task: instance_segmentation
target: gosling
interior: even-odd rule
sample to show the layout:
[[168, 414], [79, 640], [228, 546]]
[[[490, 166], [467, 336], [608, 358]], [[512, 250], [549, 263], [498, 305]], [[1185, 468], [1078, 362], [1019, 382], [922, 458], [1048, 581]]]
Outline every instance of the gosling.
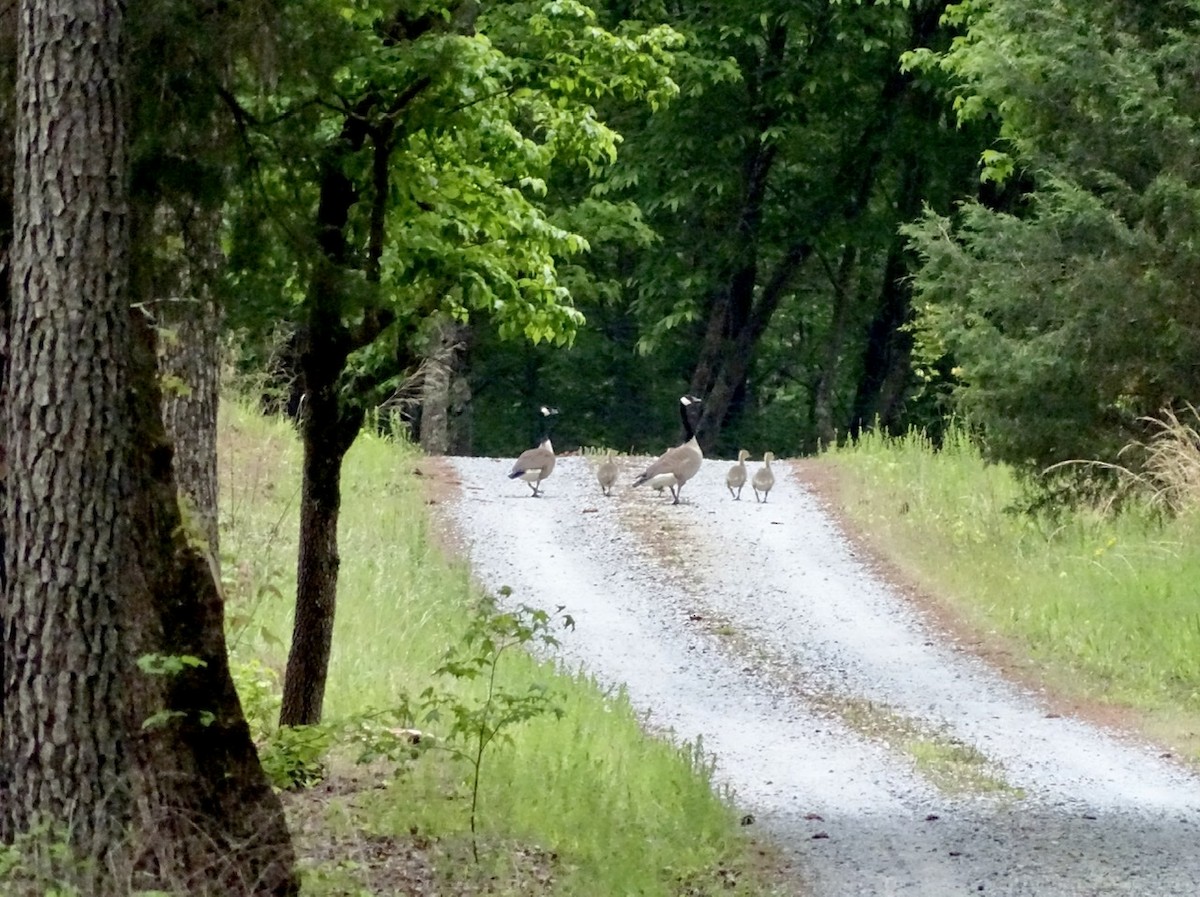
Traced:
[[604, 495], [609, 497], [612, 487], [616, 483], [618, 476], [618, 468], [613, 455], [613, 451], [608, 451], [606, 458], [598, 467], [596, 473], [597, 480]]
[[[753, 477], [752, 484], [757, 501], [761, 500], [762, 503], [766, 503], [768, 495], [774, 484], [775, 480], [770, 464], [775, 458], [774, 453], [767, 451], [763, 457], [763, 467], [756, 471]], [[760, 500], [759, 492], [763, 493]]]
[[738, 460], [729, 470], [726, 477], [726, 484], [734, 500], [740, 500], [740, 494], [747, 481], [747, 472], [745, 462], [749, 457], [750, 452], [742, 448], [738, 454]]

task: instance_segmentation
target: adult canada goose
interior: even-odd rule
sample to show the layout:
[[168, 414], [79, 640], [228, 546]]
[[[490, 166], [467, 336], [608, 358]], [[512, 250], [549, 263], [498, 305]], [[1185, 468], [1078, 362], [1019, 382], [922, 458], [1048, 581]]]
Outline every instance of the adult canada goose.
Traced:
[[613, 456], [613, 452], [609, 451], [606, 456], [605, 460], [598, 466], [596, 473], [597, 480], [605, 496], [611, 495], [609, 494], [618, 477], [618, 468]]
[[774, 484], [775, 480], [770, 464], [775, 458], [774, 454], [768, 451], [763, 454], [763, 467], [756, 471], [752, 480], [752, 487], [755, 491], [756, 501], [759, 500], [759, 492], [762, 492], [761, 502], [766, 504], [768, 494]]
[[686, 437], [684, 443], [668, 450], [637, 476], [633, 483], [634, 488], [645, 483], [656, 489], [669, 488], [673, 497], [673, 504], [678, 504], [683, 485], [697, 473], [703, 461], [702, 451], [696, 438], [691, 416], [694, 410], [698, 409], [702, 400], [693, 396], [685, 395], [680, 398], [680, 413]]
[[520, 478], [530, 485], [533, 497], [540, 497], [540, 483], [552, 473], [556, 460], [550, 437], [550, 426], [551, 418], [558, 413], [556, 409], [542, 406], [539, 411], [546, 420], [543, 438], [537, 447], [523, 452], [516, 460], [509, 474], [510, 479]]
[[726, 483], [732, 497], [736, 500], [740, 500], [740, 494], [747, 480], [747, 473], [745, 463], [750, 454], [747, 450], [743, 449], [738, 452], [738, 460], [729, 470], [726, 477]]

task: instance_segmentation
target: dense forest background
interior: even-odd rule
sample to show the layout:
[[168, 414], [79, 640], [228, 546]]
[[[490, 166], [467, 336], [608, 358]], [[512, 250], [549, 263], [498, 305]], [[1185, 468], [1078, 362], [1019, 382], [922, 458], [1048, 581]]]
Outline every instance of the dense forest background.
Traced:
[[[1081, 8], [1017, 1], [971, 4], [912, 2], [491, 4], [469, 9], [470, 34], [449, 50], [447, 27], [409, 30], [399, 73], [387, 42], [366, 40], [353, 60], [343, 40], [329, 66], [382, 67], [371, 79], [438, 77], [394, 115], [396, 143], [388, 198], [382, 305], [418, 317], [351, 356], [350, 400], [398, 407], [434, 450], [505, 455], [529, 445], [540, 403], [559, 405], [558, 446], [603, 445], [654, 452], [676, 435], [675, 398], [686, 390], [707, 398], [699, 435], [707, 451], [727, 457], [743, 446], [798, 455], [877, 423], [893, 432], [916, 426], [936, 434], [949, 415], [967, 415], [993, 456], [1036, 471], [1067, 458], [1109, 458], [1146, 430], [1139, 418], [1194, 397], [1197, 369], [1194, 302], [1195, 160], [1195, 3], [1099, 3]], [[252, 259], [233, 253], [233, 325], [250, 308], [271, 330], [238, 330], [253, 367], [269, 354], [288, 380], [287, 350], [304, 326], [278, 311], [263, 318], [264, 295], [287, 306], [298, 263], [280, 263], [282, 232], [265, 241], [259, 228]], [[316, 82], [284, 89], [278, 69], [247, 141], [296, 126], [293, 105], [325, 88]], [[349, 235], [347, 252], [370, 256], [370, 203], [358, 202], [361, 226]], [[336, 129], [312, 119], [303, 135], [305, 159], [325, 150]], [[452, 24], [468, 5], [419, 5], [412, 13]], [[364, 140], [352, 152], [365, 199], [371, 148]], [[282, 195], [262, 208], [250, 194], [253, 216], [277, 215]]]
[[[699, 437], [707, 452], [729, 458], [741, 447], [799, 455], [877, 424], [894, 432], [917, 426], [936, 436], [950, 415], [969, 419], [990, 455], [1035, 472], [1064, 459], [1108, 459], [1147, 431], [1143, 417], [1193, 400], [1196, 386], [1196, 2], [956, 3], [909, 0], [687, 4], [664, 2], [253, 2], [231, 9], [180, 1], [139, 12], [133, 28], [134, 193], [143, 219], [137, 234], [142, 283], [165, 330], [186, 344], [219, 338], [241, 373], [259, 378], [269, 405], [308, 408], [337, 453], [373, 408], [395, 411], [431, 451], [507, 455], [529, 446], [542, 402], [561, 408], [556, 444], [654, 452], [676, 436], [675, 399], [685, 390], [706, 397]], [[0, 225], [10, 234], [12, 182], [6, 178]]]

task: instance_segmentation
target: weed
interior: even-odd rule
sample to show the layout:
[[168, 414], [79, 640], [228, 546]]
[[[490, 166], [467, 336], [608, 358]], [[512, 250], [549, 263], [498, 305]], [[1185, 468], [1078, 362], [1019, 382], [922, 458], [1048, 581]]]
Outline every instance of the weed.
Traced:
[[559, 643], [553, 634], [555, 620], [565, 627], [574, 627], [573, 619], [559, 607], [554, 614], [523, 604], [511, 611], [501, 611], [494, 597], [482, 598], [459, 643], [448, 650], [443, 662], [434, 674], [460, 680], [480, 680], [484, 682], [483, 694], [477, 701], [467, 701], [452, 693], [440, 692], [431, 686], [422, 693], [425, 721], [435, 724], [444, 717], [448, 717], [447, 739], [463, 743], [463, 748], [448, 748], [471, 765], [470, 827], [474, 860], [478, 863], [477, 812], [484, 755], [489, 745], [499, 740], [511, 740], [508, 731], [511, 727], [546, 714], [562, 717], [562, 709], [544, 683], [532, 683], [523, 691], [510, 691], [498, 682], [497, 673], [502, 655], [513, 649], [556, 647]]

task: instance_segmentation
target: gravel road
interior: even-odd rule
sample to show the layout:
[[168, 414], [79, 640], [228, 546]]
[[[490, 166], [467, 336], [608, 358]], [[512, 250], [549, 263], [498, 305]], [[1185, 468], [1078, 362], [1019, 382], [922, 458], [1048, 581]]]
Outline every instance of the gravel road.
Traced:
[[666, 494], [628, 486], [647, 459], [622, 459], [622, 478], [609, 499], [600, 494], [589, 458], [563, 457], [536, 500], [525, 483], [505, 479], [512, 459], [449, 458], [462, 484], [445, 509], [478, 578], [489, 588], [512, 587], [513, 599], [548, 608], [565, 604], [577, 627], [563, 638], [562, 659], [611, 685], [622, 684], [653, 724], [684, 740], [701, 739], [742, 811], [753, 815], [758, 832], [779, 844], [795, 864], [802, 893], [820, 897], [984, 895], [1190, 897], [1200, 893], [1200, 781], [1151, 746], [1050, 711], [1036, 696], [1014, 686], [926, 620], [900, 593], [875, 576], [818, 503], [781, 463], [769, 504], [757, 504], [749, 487], [733, 502], [723, 484], [728, 461], [706, 461], [675, 507]]

